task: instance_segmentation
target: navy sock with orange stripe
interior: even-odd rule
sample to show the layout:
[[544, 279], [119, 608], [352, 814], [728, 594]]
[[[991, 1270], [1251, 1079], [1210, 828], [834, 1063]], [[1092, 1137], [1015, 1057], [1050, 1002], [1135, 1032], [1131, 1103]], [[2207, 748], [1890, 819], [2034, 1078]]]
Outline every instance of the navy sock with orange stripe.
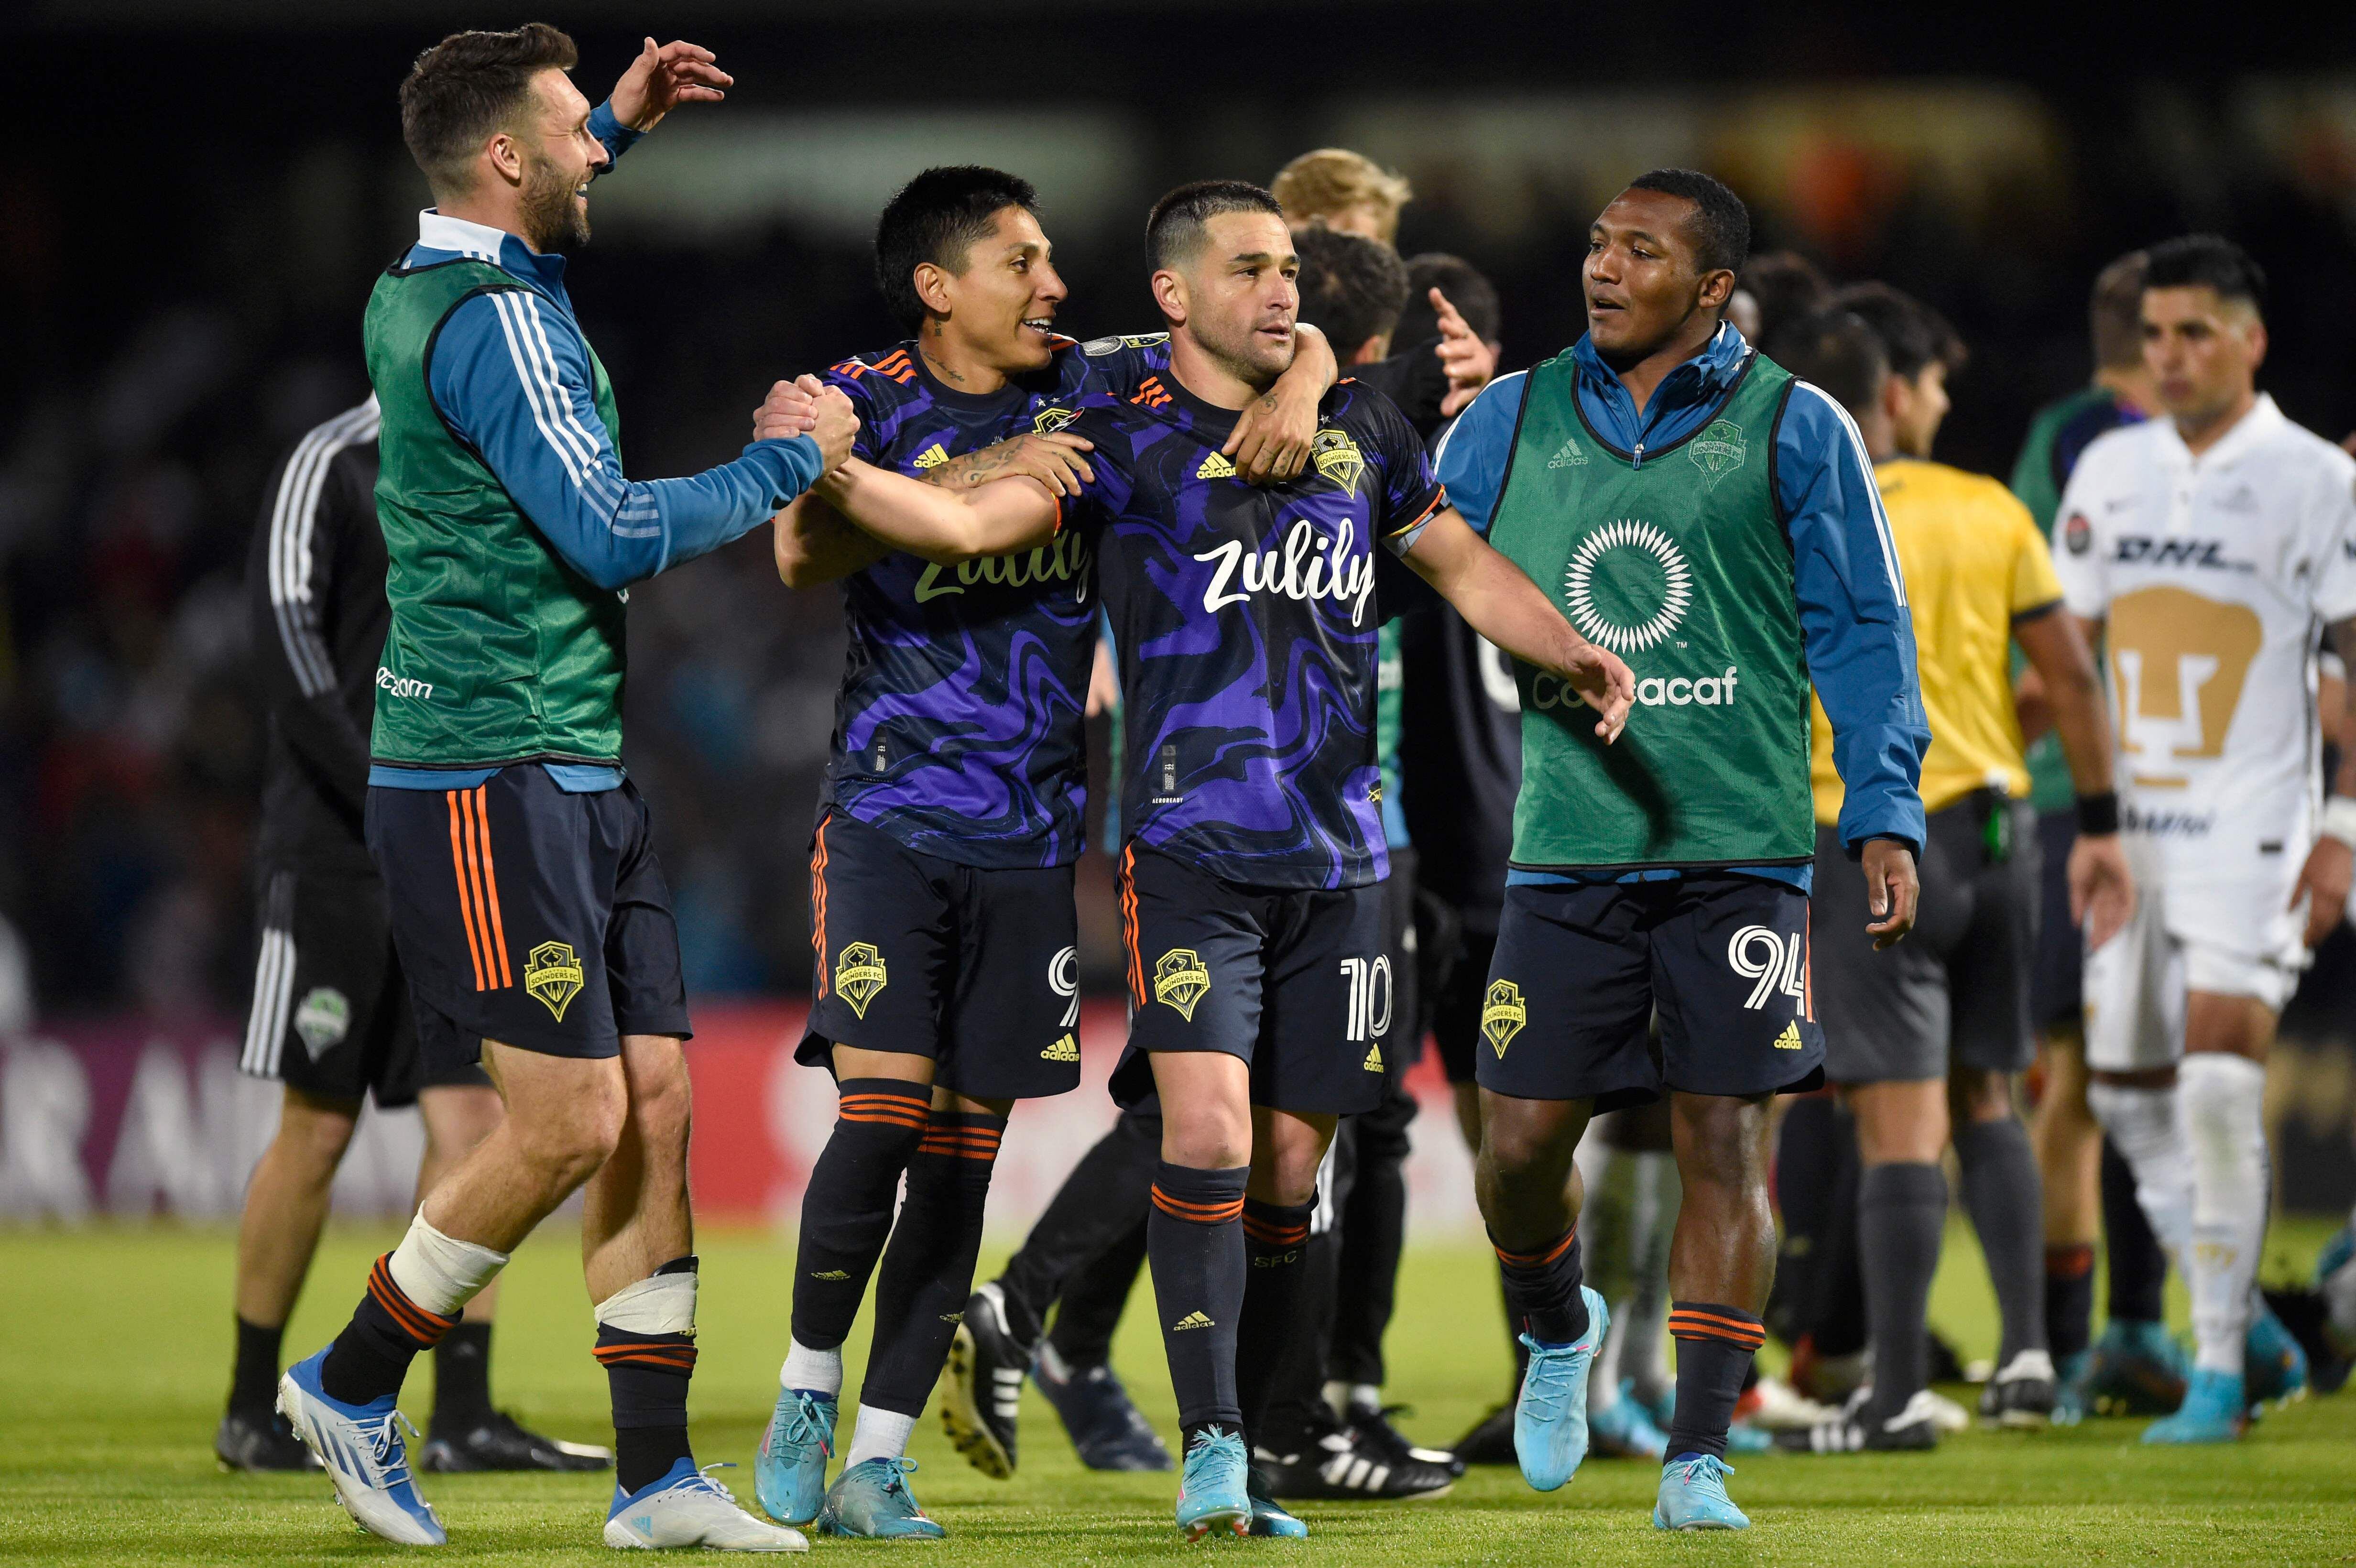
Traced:
[[841, 1081], [837, 1122], [810, 1175], [802, 1209], [791, 1317], [792, 1338], [814, 1349], [835, 1349], [847, 1337], [868, 1282], [891, 1232], [901, 1178], [926, 1131], [932, 1090], [926, 1085], [892, 1078]]
[[[616, 1480], [624, 1494], [635, 1494], [665, 1476], [680, 1458], [692, 1458], [687, 1426], [687, 1400], [697, 1352], [692, 1332], [654, 1332], [617, 1328], [600, 1320], [594, 1354], [607, 1372], [616, 1440]], [[691, 1255], [670, 1261], [654, 1271], [655, 1276], [695, 1273], [698, 1260]]]
[[1668, 1327], [1676, 1345], [1676, 1402], [1665, 1453], [1673, 1459], [1697, 1453], [1724, 1458], [1734, 1410], [1756, 1351], [1765, 1337], [1763, 1325], [1756, 1316], [1730, 1306], [1676, 1300], [1672, 1306]]
[[1529, 1336], [1544, 1346], [1572, 1345], [1588, 1331], [1590, 1317], [1581, 1290], [1583, 1277], [1580, 1248], [1574, 1224], [1544, 1244], [1526, 1250], [1505, 1248], [1491, 1237], [1511, 1312], [1521, 1319]]
[[1247, 1432], [1256, 1439], [1263, 1429], [1282, 1355], [1307, 1343], [1301, 1320], [1305, 1296], [1310, 1226], [1315, 1201], [1288, 1207], [1247, 1198], [1242, 1211], [1248, 1275], [1239, 1320], [1235, 1376]]
[[1248, 1167], [1204, 1170], [1163, 1161], [1156, 1167], [1148, 1226], [1148, 1252], [1166, 1352], [1184, 1439], [1212, 1425], [1240, 1435], [1242, 1420], [1236, 1372], [1236, 1355], [1248, 1269], [1242, 1217]]
[[413, 1302], [393, 1279], [390, 1270], [391, 1253], [379, 1257], [369, 1273], [368, 1288], [348, 1323], [332, 1344], [319, 1371], [322, 1388], [331, 1398], [349, 1404], [363, 1405], [399, 1391], [414, 1355], [435, 1345], [457, 1321], [457, 1317], [433, 1314]]
[[907, 1169], [906, 1195], [883, 1257], [877, 1283], [873, 1344], [861, 1396], [862, 1404], [913, 1417], [920, 1415], [942, 1369], [963, 1307], [971, 1294], [990, 1183], [1007, 1119], [984, 1114], [953, 1113], [936, 1109]]

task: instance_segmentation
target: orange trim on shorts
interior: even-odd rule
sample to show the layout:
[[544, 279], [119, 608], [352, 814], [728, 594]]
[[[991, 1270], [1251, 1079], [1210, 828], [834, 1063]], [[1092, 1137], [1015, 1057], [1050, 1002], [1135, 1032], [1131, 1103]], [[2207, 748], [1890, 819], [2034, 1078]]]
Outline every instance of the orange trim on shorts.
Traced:
[[1129, 961], [1130, 989], [1136, 1007], [1142, 1008], [1147, 1002], [1139, 943], [1139, 927], [1134, 875], [1134, 847], [1132, 843], [1124, 848], [1119, 871], [1119, 905]]
[[827, 916], [827, 892], [824, 874], [829, 857], [825, 838], [826, 828], [830, 821], [830, 812], [820, 820], [816, 832], [811, 867], [813, 926], [811, 938], [816, 958], [816, 981], [814, 1001], [821, 1000], [830, 993], [830, 984], [827, 956], [826, 920]]
[[474, 970], [476, 989], [479, 992], [487, 989], [482, 945], [475, 923], [462, 838], [460, 796], [463, 791], [444, 791], [450, 823], [450, 838], [454, 865], [454, 874], [462, 923], [465, 930]]
[[477, 786], [472, 795], [472, 813], [480, 852], [481, 883], [477, 890], [479, 908], [488, 909], [488, 945], [497, 961], [498, 988], [512, 987], [512, 974], [506, 953], [501, 906], [494, 868], [488, 822], [487, 784]]

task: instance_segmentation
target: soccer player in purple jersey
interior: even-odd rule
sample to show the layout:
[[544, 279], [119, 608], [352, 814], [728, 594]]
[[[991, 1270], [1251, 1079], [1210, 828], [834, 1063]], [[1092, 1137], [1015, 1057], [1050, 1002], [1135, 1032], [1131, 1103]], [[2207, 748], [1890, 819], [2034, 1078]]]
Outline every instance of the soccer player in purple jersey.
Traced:
[[1279, 205], [1259, 187], [1214, 180], [1180, 187], [1155, 205], [1146, 233], [1156, 300], [1172, 328], [1171, 367], [1124, 400], [1096, 399], [1068, 428], [1094, 444], [1076, 503], [1025, 477], [948, 493], [853, 459], [825, 483], [828, 503], [877, 537], [943, 562], [991, 555], [1077, 532], [1094, 540], [1119, 653], [1132, 747], [1124, 783], [1121, 896], [1134, 1021], [1113, 1091], [1127, 1103], [1158, 1089], [1165, 1119], [1148, 1246], [1185, 1443], [1177, 1524], [1191, 1538], [1214, 1531], [1306, 1533], [1271, 1503], [1247, 1495], [1247, 1402], [1266, 1392], [1268, 1367], [1291, 1329], [1316, 1171], [1339, 1115], [1371, 1107], [1384, 1085], [1390, 1003], [1377, 883], [1387, 869], [1374, 740], [1377, 537], [1499, 645], [1569, 680], [1599, 712], [1598, 734], [1616, 737], [1634, 693], [1624, 664], [1579, 635], [1528, 578], [1478, 539], [1446, 502], [1412, 430], [1389, 402], [1345, 380], [1325, 397], [1309, 469], [1297, 482], [1263, 489], [1238, 483], [1221, 448], [1235, 417], [1271, 389], [1295, 357], [1298, 261]]
[[[850, 652], [812, 845], [814, 1002], [798, 1059], [837, 1076], [840, 1115], [806, 1190], [795, 1277], [791, 1340], [755, 1472], [756, 1497], [774, 1519], [856, 1537], [928, 1538], [943, 1533], [910, 1495], [905, 1445], [942, 1367], [970, 1289], [989, 1181], [1013, 1100], [1066, 1093], [1079, 1083], [1074, 862], [1081, 846], [1085, 775], [1083, 707], [1100, 621], [1088, 539], [1077, 532], [1019, 551], [948, 565], [890, 550], [805, 498], [776, 519], [779, 573], [794, 585], [843, 578]], [[859, 458], [952, 489], [993, 474], [1018, 473], [1072, 495], [1087, 474], [1086, 442], [1062, 432], [1087, 399], [1131, 393], [1169, 365], [1166, 334], [1077, 343], [1052, 330], [1065, 295], [1028, 183], [997, 170], [970, 166], [927, 169], [889, 202], [877, 226], [877, 282], [912, 339], [836, 365], [825, 378], [860, 413]], [[1320, 343], [1267, 397], [1231, 452], [1244, 466], [1295, 474], [1306, 464], [1333, 363]], [[841, 1348], [880, 1259], [873, 1343], [850, 1448], [832, 1488], [826, 1485], [842, 1378]], [[952, 1435], [986, 1469], [1012, 1472], [983, 1424], [952, 1401], [943, 1405]]]

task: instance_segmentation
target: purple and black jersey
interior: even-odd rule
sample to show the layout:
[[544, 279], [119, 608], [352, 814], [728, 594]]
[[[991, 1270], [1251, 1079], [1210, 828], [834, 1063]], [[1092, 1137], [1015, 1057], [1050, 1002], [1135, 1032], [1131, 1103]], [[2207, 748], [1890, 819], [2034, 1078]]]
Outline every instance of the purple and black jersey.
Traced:
[[[820, 811], [832, 805], [919, 851], [982, 869], [1055, 866], [1077, 858], [1086, 786], [1083, 707], [1098, 632], [1090, 540], [1069, 531], [1046, 547], [947, 568], [896, 551], [845, 580], [847, 658]], [[1070, 422], [1086, 400], [1123, 397], [1168, 361], [1166, 335], [1059, 343], [1049, 366], [991, 394], [963, 394], [938, 382], [911, 342], [834, 366], [823, 379], [850, 396], [862, 422], [853, 452], [874, 465], [918, 477], [948, 460], [1023, 432], [1049, 433]]]
[[1095, 479], [1066, 528], [1094, 539], [1120, 666], [1127, 746], [1121, 809], [1131, 837], [1234, 883], [1277, 889], [1341, 889], [1376, 881], [1387, 872], [1374, 728], [1377, 669], [1375, 544], [1403, 550], [1445, 500], [1419, 437], [1393, 403], [1358, 383], [1344, 380], [1326, 395], [1310, 466], [1296, 482], [1265, 489], [1244, 482], [1221, 450], [1238, 416], [1200, 401], [1166, 372], [1146, 375], [1127, 400], [1094, 399], [1070, 427], [1093, 443]]

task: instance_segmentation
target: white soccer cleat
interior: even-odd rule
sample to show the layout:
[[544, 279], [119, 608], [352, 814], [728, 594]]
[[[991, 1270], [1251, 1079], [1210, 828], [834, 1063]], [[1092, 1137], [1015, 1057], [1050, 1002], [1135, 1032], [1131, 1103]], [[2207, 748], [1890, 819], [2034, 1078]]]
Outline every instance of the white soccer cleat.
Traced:
[[327, 1353], [325, 1349], [289, 1369], [280, 1380], [277, 1408], [331, 1477], [337, 1501], [364, 1530], [386, 1540], [410, 1545], [438, 1546], [446, 1543], [446, 1533], [434, 1509], [416, 1491], [400, 1427], [408, 1425], [391, 1395], [366, 1406], [348, 1405], [325, 1393], [318, 1373]]
[[1839, 1407], [1825, 1404], [1804, 1396], [1781, 1379], [1762, 1375], [1753, 1388], [1759, 1402], [1745, 1418], [1762, 1430], [1772, 1432], [1804, 1430], [1837, 1419], [1843, 1413]]
[[664, 1477], [635, 1495], [625, 1496], [618, 1486], [604, 1532], [605, 1544], [614, 1549], [667, 1549], [698, 1547], [715, 1550], [764, 1552], [806, 1552], [809, 1543], [799, 1531], [759, 1520], [740, 1507], [727, 1488], [695, 1467], [691, 1459], [680, 1458]]

